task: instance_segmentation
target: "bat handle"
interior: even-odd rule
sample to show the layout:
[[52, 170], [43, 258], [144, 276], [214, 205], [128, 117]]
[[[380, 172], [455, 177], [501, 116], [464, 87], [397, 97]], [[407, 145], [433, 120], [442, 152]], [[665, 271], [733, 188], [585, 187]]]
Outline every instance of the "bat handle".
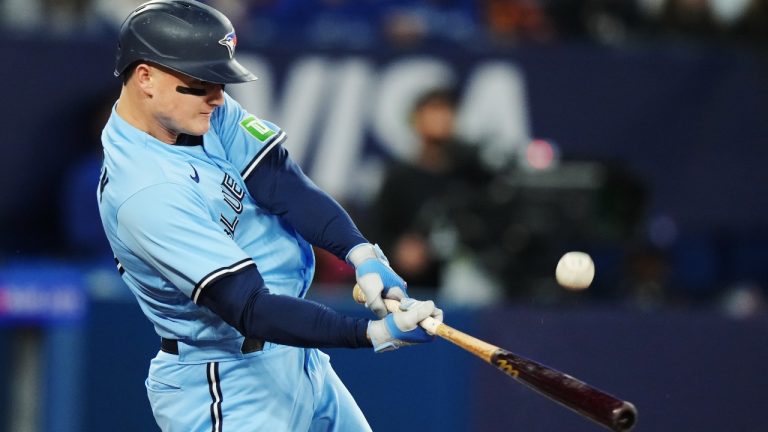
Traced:
[[[438, 334], [438, 328], [443, 325], [432, 317], [427, 317], [418, 324], [428, 333], [432, 335]], [[353, 290], [353, 297], [357, 303], [364, 304], [366, 303], [366, 298], [361, 288], [356, 284]], [[384, 303], [388, 311], [393, 312], [400, 312], [400, 302], [392, 299], [384, 299]]]
[[[438, 329], [442, 324], [433, 318], [431, 317], [427, 317], [419, 323], [419, 326], [423, 328], [428, 334], [433, 335], [438, 334]], [[384, 302], [388, 310], [392, 312], [400, 311], [400, 302], [396, 300], [388, 299], [384, 299]]]

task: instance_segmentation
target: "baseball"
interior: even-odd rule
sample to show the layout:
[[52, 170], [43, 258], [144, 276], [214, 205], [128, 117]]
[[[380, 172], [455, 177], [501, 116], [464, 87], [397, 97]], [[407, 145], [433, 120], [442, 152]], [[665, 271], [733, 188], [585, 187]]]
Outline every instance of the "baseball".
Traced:
[[587, 289], [594, 279], [595, 269], [593, 261], [587, 253], [573, 251], [565, 254], [559, 261], [556, 268], [556, 279], [558, 283], [566, 289], [577, 290]]

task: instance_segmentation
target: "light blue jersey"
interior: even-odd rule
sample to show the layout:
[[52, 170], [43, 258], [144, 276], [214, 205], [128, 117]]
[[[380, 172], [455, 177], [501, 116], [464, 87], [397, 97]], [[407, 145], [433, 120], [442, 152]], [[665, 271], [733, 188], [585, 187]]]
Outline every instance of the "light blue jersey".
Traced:
[[105, 157], [99, 192], [101, 218], [124, 280], [137, 298], [143, 311], [152, 322], [158, 334], [164, 338], [201, 341], [243, 338], [240, 334], [210, 311], [195, 304], [201, 292], [215, 280], [255, 263], [271, 293], [303, 297], [312, 279], [314, 261], [310, 245], [276, 216], [261, 210], [249, 194], [243, 182], [266, 153], [285, 140], [286, 135], [276, 126], [247, 113], [236, 101], [225, 94], [225, 104], [214, 111], [209, 132], [203, 136], [204, 145], [168, 145], [129, 125], [114, 110], [102, 134]]
[[145, 385], [155, 419], [164, 432], [227, 431], [366, 431], [371, 430], [359, 408], [333, 370], [326, 355], [317, 350], [266, 343], [260, 351], [244, 351], [244, 337], [212, 311], [196, 303], [203, 291], [220, 279], [255, 264], [271, 293], [303, 298], [313, 277], [314, 259], [309, 243], [277, 216], [260, 208], [244, 184], [264, 156], [286, 139], [280, 128], [249, 114], [226, 94], [224, 104], [214, 110], [209, 131], [194, 145], [168, 145], [129, 125], [114, 109], [102, 135], [105, 160], [98, 193], [102, 221], [122, 277], [161, 337], [178, 342], [178, 353], [160, 351], [152, 361]]

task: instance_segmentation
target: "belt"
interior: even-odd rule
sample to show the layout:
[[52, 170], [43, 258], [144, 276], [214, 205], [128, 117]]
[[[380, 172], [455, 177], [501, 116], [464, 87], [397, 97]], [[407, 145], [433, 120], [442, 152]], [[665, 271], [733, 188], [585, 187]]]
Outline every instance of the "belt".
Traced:
[[[241, 353], [246, 354], [263, 350], [264, 341], [260, 339], [245, 338], [241, 347]], [[172, 339], [161, 338], [161, 350], [164, 352], [175, 355], [179, 355], [178, 344], [178, 340]]]

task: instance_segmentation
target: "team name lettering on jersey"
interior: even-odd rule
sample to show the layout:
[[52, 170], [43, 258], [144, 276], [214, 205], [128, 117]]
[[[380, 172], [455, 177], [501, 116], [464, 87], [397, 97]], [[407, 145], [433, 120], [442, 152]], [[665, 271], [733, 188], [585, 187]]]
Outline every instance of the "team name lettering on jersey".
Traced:
[[235, 233], [236, 228], [239, 222], [239, 214], [241, 214], [243, 210], [243, 205], [242, 201], [245, 195], [244, 190], [229, 174], [225, 173], [221, 183], [222, 189], [223, 199], [236, 214], [231, 220], [226, 217], [224, 213], [220, 213], [220, 221], [224, 226], [225, 233], [231, 238], [233, 238]]
[[227, 235], [231, 238], [233, 238], [235, 233], [236, 228], [239, 222], [239, 218], [236, 216], [231, 222], [223, 215], [225, 214], [220, 214], [220, 221], [225, 226], [224, 230]]
[[222, 186], [222, 191], [224, 199], [237, 214], [241, 214], [243, 210], [243, 206], [242, 201], [244, 197], [244, 191], [234, 179], [225, 173], [224, 178], [221, 184]]
[[102, 171], [101, 176], [99, 182], [99, 184], [98, 199], [100, 203], [102, 200], [103, 193], [106, 186], [109, 181], [106, 166], [102, 166]]

